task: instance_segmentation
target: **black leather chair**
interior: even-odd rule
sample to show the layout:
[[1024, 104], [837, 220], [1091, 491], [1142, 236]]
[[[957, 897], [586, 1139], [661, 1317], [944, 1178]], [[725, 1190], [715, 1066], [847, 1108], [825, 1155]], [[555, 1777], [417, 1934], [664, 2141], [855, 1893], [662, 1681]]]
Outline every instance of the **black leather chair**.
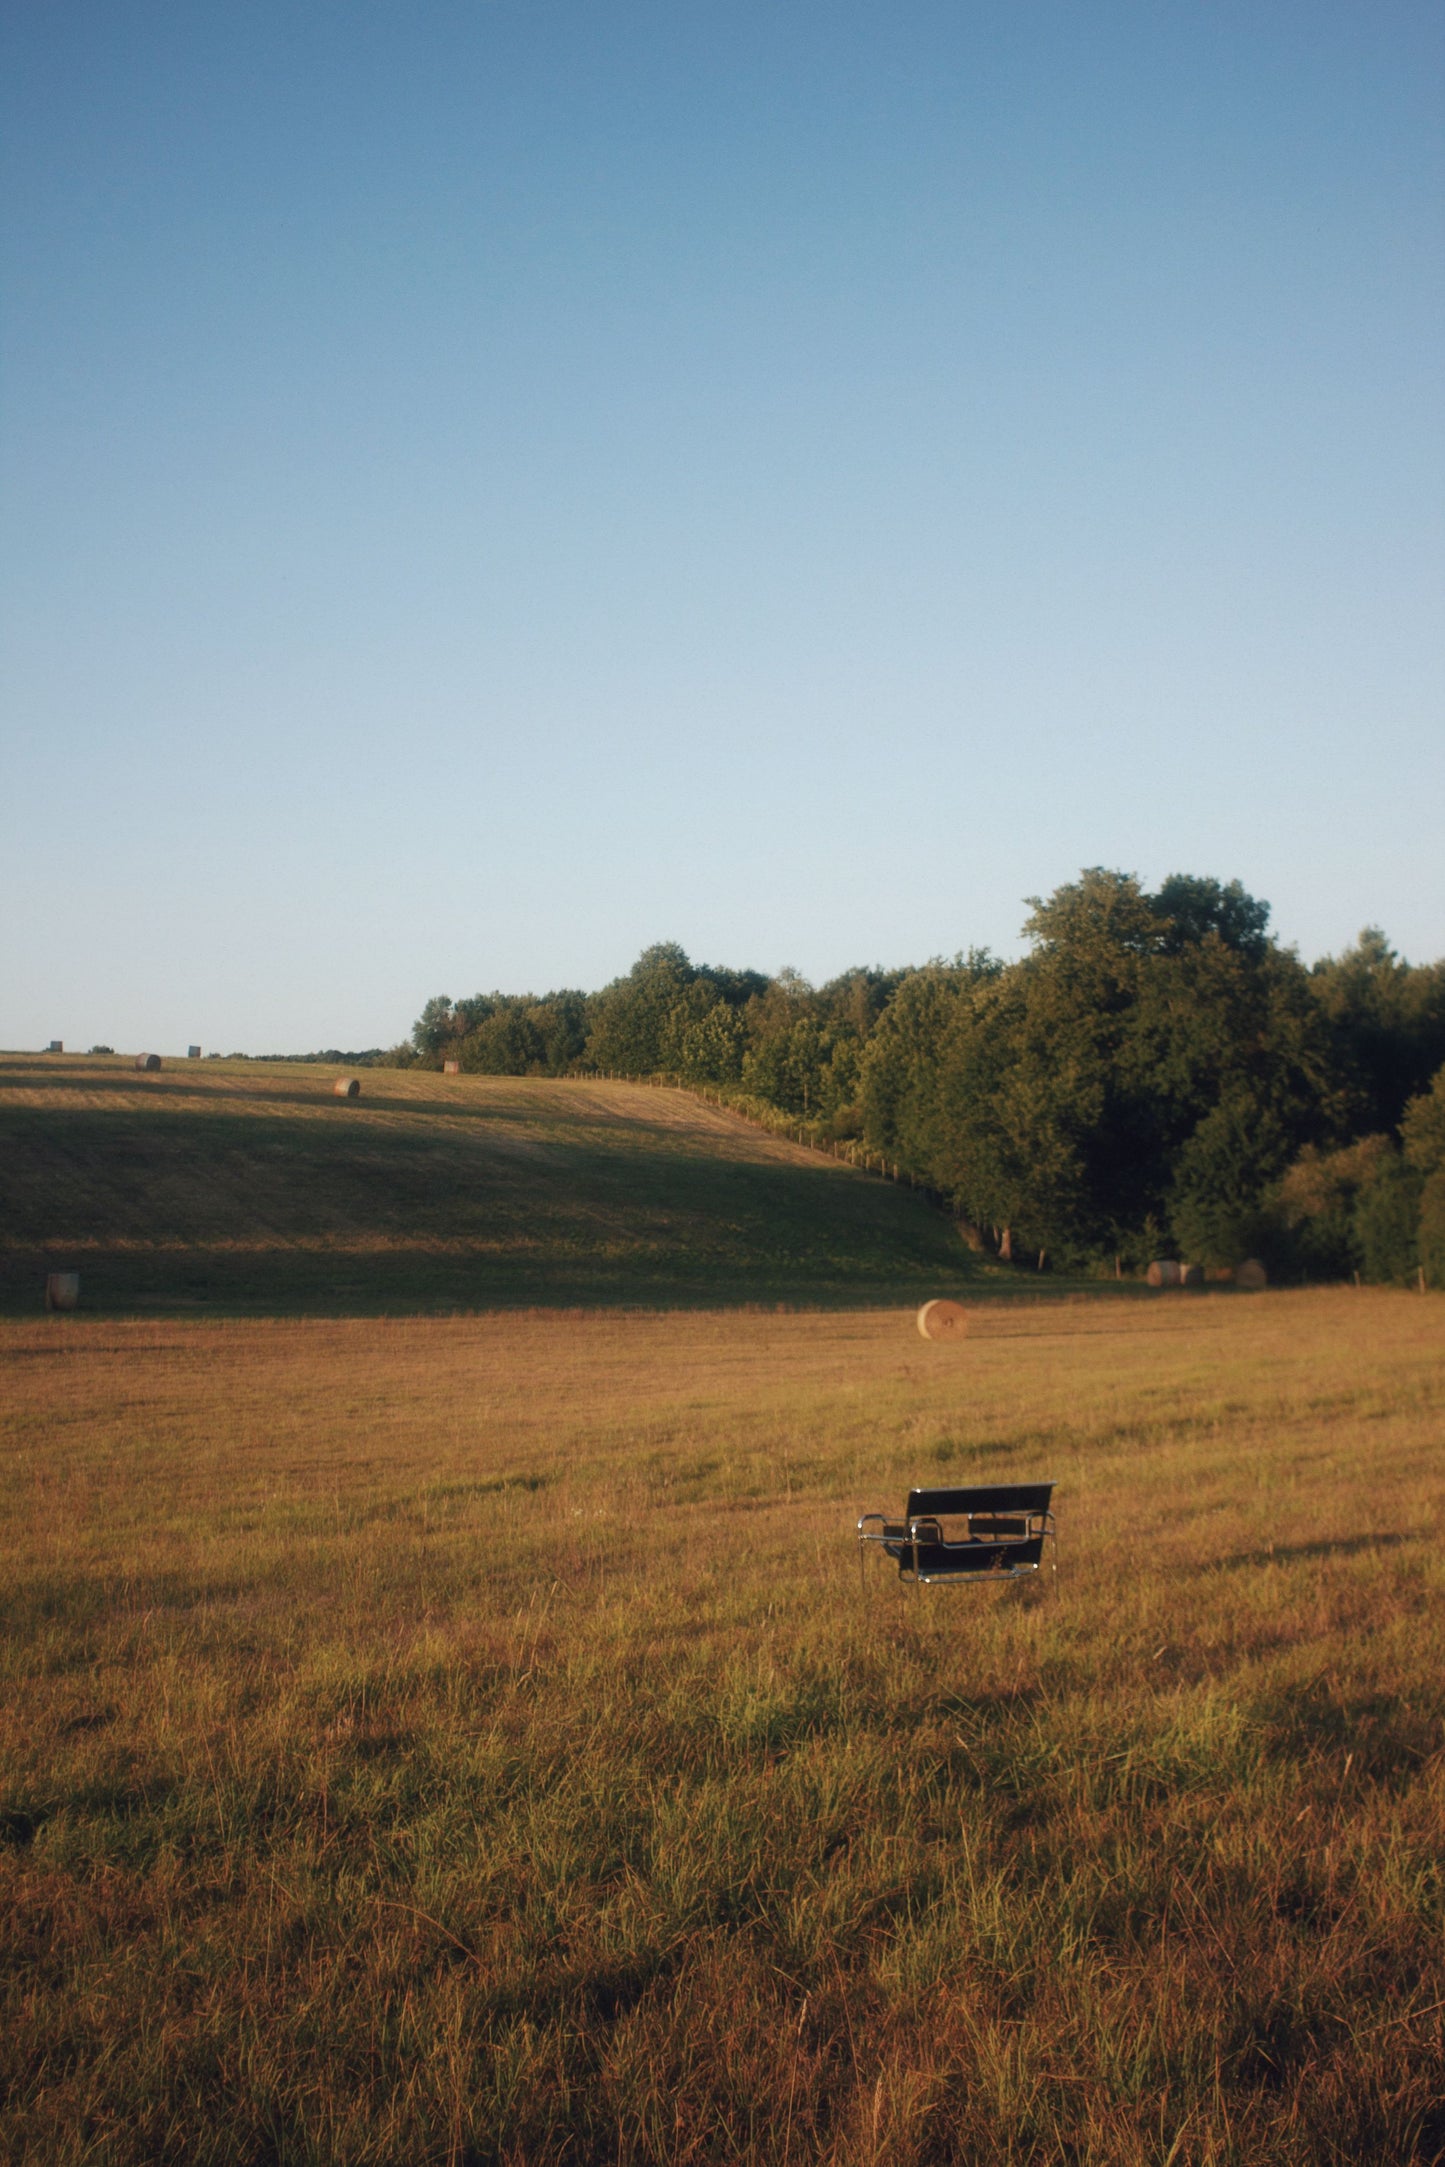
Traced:
[[891, 1519], [883, 1513], [864, 1514], [857, 1523], [860, 1567], [866, 1573], [867, 1545], [877, 1545], [898, 1564], [900, 1576], [920, 1584], [1005, 1580], [1041, 1570], [1045, 1540], [1056, 1543], [1051, 1482], [911, 1490], [902, 1519]]

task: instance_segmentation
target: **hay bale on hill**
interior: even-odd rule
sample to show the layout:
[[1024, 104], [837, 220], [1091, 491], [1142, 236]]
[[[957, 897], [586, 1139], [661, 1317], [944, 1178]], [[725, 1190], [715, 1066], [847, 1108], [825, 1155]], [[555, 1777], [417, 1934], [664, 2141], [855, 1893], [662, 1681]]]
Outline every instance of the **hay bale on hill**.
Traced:
[[45, 1307], [48, 1312], [67, 1312], [76, 1310], [79, 1301], [80, 1279], [78, 1272], [52, 1272], [47, 1275], [45, 1283]]
[[1197, 1264], [1181, 1264], [1179, 1284], [1186, 1288], [1198, 1288], [1203, 1286], [1205, 1281], [1204, 1267]]
[[359, 1097], [361, 1088], [360, 1081], [357, 1077], [344, 1077], [336, 1080], [333, 1086], [333, 1094], [339, 1098], [352, 1099]]
[[1176, 1286], [1181, 1283], [1181, 1268], [1177, 1261], [1166, 1259], [1156, 1259], [1149, 1264], [1146, 1275], [1147, 1283], [1152, 1287], [1167, 1287]]
[[917, 1312], [917, 1328], [921, 1336], [932, 1341], [959, 1339], [967, 1333], [969, 1319], [967, 1310], [959, 1302], [939, 1297], [924, 1303]]
[[134, 1068], [139, 1072], [152, 1072], [159, 1071], [162, 1065], [161, 1057], [152, 1053], [142, 1053], [135, 1057]]
[[443, 1075], [456, 1075], [460, 1073], [460, 1062], [456, 1059], [448, 1059], [443, 1062]]
[[1262, 1289], [1268, 1284], [1267, 1270], [1262, 1261], [1256, 1258], [1250, 1258], [1241, 1263], [1234, 1272], [1234, 1282], [1237, 1287], [1255, 1292]]

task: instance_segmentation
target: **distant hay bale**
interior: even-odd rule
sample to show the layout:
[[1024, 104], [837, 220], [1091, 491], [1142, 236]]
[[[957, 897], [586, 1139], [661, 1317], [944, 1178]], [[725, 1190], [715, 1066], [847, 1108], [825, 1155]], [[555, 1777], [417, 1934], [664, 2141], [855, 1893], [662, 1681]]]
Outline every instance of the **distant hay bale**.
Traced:
[[1176, 1286], [1181, 1283], [1181, 1268], [1177, 1261], [1165, 1259], [1156, 1259], [1150, 1263], [1146, 1274], [1147, 1282], [1151, 1287], [1165, 1287]]
[[1181, 1264], [1179, 1284], [1186, 1288], [1199, 1288], [1205, 1284], [1205, 1275], [1203, 1266], [1196, 1264]]
[[448, 1075], [456, 1075], [460, 1073], [460, 1062], [456, 1059], [448, 1059], [443, 1062], [443, 1074]]
[[140, 1072], [152, 1072], [159, 1071], [162, 1065], [161, 1057], [152, 1053], [142, 1053], [135, 1057], [134, 1068]]
[[333, 1086], [333, 1094], [339, 1098], [352, 1099], [359, 1097], [361, 1089], [360, 1079], [354, 1077], [338, 1078]]
[[924, 1303], [917, 1312], [917, 1327], [921, 1336], [930, 1341], [961, 1339], [968, 1331], [969, 1315], [963, 1305], [950, 1299], [938, 1298]]
[[48, 1312], [66, 1312], [75, 1310], [78, 1306], [80, 1287], [80, 1275], [76, 1272], [52, 1272], [47, 1275], [45, 1283], [45, 1307]]
[[1241, 1263], [1234, 1272], [1234, 1283], [1239, 1288], [1252, 1291], [1257, 1291], [1265, 1288], [1268, 1282], [1267, 1270], [1262, 1261], [1256, 1258], [1250, 1258]]

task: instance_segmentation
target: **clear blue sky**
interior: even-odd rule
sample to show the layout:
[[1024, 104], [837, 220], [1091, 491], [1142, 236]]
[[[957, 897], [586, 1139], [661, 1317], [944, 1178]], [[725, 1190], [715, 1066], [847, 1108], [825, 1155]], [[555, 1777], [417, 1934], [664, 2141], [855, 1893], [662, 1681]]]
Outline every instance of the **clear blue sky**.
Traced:
[[829, 975], [854, 961], [914, 961], [976, 943], [1015, 953], [1024, 903], [1092, 864], [1243, 879], [1309, 959], [1378, 922], [1415, 961], [1445, 952], [1445, 10], [1434, 4], [1079, 5], [561, 0], [250, 0], [242, 7], [7, 0], [0, 63], [3, 135], [3, 750], [0, 765], [0, 1043], [275, 1049], [393, 1042], [432, 993], [601, 984], [662, 937], [706, 960]]

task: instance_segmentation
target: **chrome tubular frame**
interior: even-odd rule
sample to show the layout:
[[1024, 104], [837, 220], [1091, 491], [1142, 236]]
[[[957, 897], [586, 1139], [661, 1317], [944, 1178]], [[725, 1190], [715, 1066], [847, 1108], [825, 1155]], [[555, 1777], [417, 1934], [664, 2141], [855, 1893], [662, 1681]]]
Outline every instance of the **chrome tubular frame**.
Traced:
[[[861, 1583], [866, 1590], [866, 1545], [893, 1545], [891, 1554], [896, 1556], [905, 1545], [911, 1553], [911, 1563], [903, 1568], [903, 1577], [911, 1577], [916, 1586], [1005, 1581], [1041, 1571], [1041, 1561], [1007, 1565], [997, 1552], [1043, 1539], [1051, 1545], [1050, 1568], [1057, 1575], [1057, 1539], [1054, 1513], [1050, 1510], [1007, 1513], [1007, 1517], [1024, 1519], [1025, 1533], [976, 1538], [972, 1533], [973, 1514], [969, 1515], [970, 1535], [966, 1543], [949, 1544], [944, 1538], [938, 1515], [927, 1515], [891, 1522], [883, 1512], [862, 1514], [856, 1523]], [[921, 1543], [962, 1552], [974, 1541], [985, 1541], [996, 1554], [987, 1569], [974, 1574], [955, 1569], [929, 1573], [920, 1569], [919, 1549]], [[982, 1519], [992, 1516], [982, 1511], [976, 1516]]]

